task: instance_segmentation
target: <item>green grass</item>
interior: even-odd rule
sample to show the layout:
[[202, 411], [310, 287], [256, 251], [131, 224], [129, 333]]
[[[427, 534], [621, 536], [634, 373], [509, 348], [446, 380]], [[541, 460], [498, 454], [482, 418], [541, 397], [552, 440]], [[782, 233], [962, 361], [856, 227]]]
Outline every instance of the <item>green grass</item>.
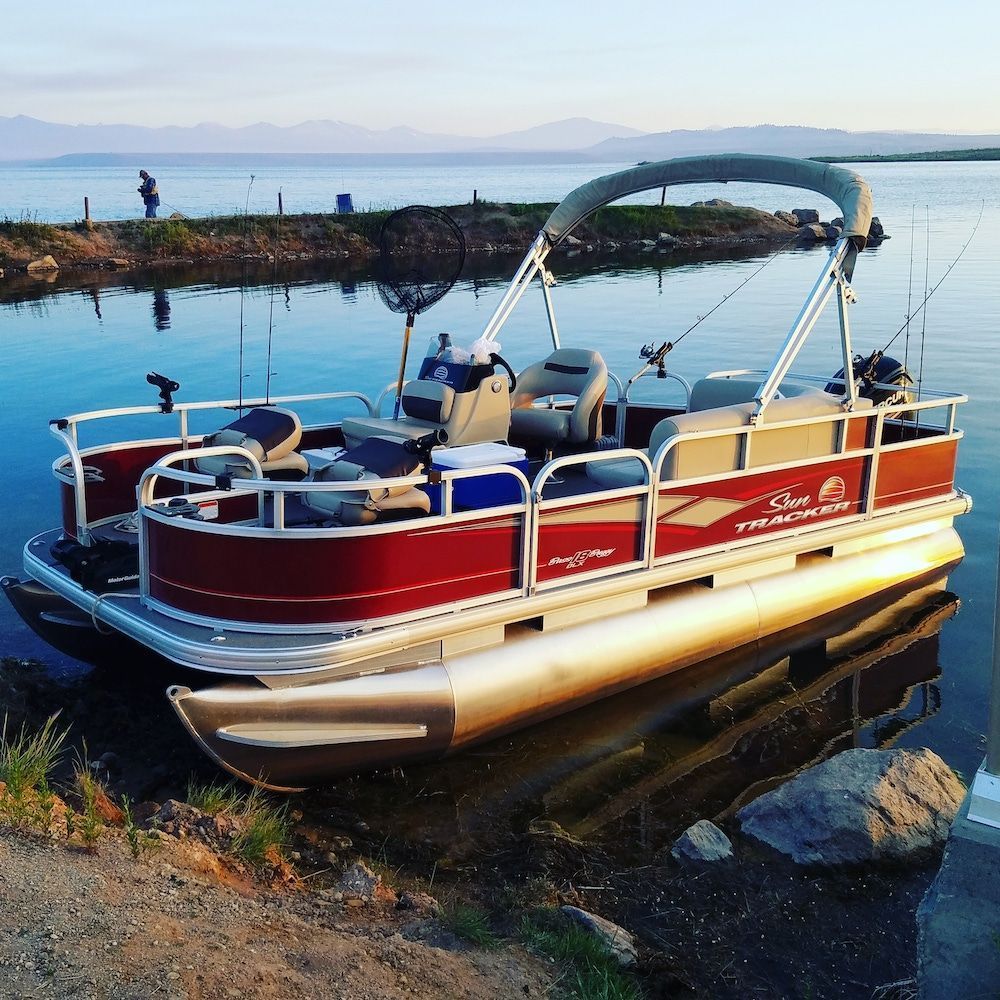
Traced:
[[291, 827], [287, 803], [275, 806], [261, 788], [255, 787], [248, 794], [231, 783], [214, 782], [207, 784], [198, 783], [192, 778], [188, 783], [185, 797], [187, 802], [202, 812], [215, 816], [225, 814], [241, 821], [241, 829], [233, 836], [229, 850], [232, 855], [255, 867], [264, 866], [276, 853], [281, 856], [283, 847], [288, 841]]
[[30, 245], [35, 245], [53, 240], [56, 236], [56, 228], [48, 223], [40, 223], [33, 219], [23, 215], [21, 219], [13, 219], [6, 217], [0, 218], [0, 235], [24, 242]]
[[481, 948], [490, 949], [498, 947], [499, 939], [490, 926], [487, 914], [477, 907], [461, 903], [451, 903], [444, 908], [441, 918], [442, 923], [458, 937]]
[[539, 911], [523, 918], [519, 930], [519, 937], [529, 950], [552, 960], [559, 965], [561, 973], [559, 984], [567, 995], [583, 1000], [642, 1000], [642, 992], [637, 982], [621, 968], [600, 939], [581, 928], [567, 922], [556, 911]]
[[40, 730], [30, 734], [23, 724], [17, 736], [8, 737], [8, 720], [5, 715], [0, 737], [0, 778], [7, 786], [6, 792], [9, 797], [18, 798], [47, 785], [48, 778], [63, 756], [68, 729], [56, 729], [57, 713], [48, 718]]
[[231, 783], [214, 782], [206, 784], [199, 784], [192, 777], [188, 782], [185, 795], [185, 801], [201, 811], [213, 816], [224, 812], [233, 814], [238, 811], [245, 795]]
[[287, 803], [276, 806], [269, 801], [262, 789], [255, 787], [242, 801], [235, 814], [243, 820], [245, 826], [233, 837], [230, 849], [232, 854], [253, 867], [259, 867], [270, 861], [275, 854], [282, 856], [284, 846], [288, 841], [291, 828]]
[[819, 156], [810, 158], [816, 161], [826, 163], [863, 162], [925, 162], [948, 161], [989, 161], [1000, 160], [1000, 148], [988, 147], [982, 148], [887, 154], [865, 154], [849, 156]]
[[133, 857], [138, 858], [143, 851], [160, 846], [158, 840], [140, 827], [135, 819], [132, 800], [127, 796], [123, 796], [121, 802], [126, 839]]
[[71, 822], [86, 849], [94, 851], [104, 829], [104, 824], [97, 807], [98, 796], [102, 793], [106, 796], [105, 791], [92, 772], [84, 748], [84, 755], [77, 760], [75, 767], [74, 785], [82, 803], [82, 810], [74, 816]]

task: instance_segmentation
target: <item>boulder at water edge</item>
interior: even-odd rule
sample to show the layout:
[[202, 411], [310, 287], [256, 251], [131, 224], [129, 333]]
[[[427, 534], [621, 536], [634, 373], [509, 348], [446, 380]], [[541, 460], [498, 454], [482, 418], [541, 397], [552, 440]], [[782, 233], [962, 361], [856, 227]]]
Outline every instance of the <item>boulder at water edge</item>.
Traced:
[[603, 943], [609, 955], [624, 967], [632, 966], [638, 959], [632, 935], [618, 924], [590, 912], [571, 905], [564, 905], [560, 908], [563, 915], [590, 933]]
[[820, 222], [819, 212], [815, 209], [793, 209], [792, 214], [798, 221], [800, 225], [806, 225]]
[[711, 821], [699, 820], [685, 831], [674, 844], [671, 850], [672, 857], [681, 863], [714, 862], [733, 858], [732, 843], [723, 831]]
[[59, 270], [59, 266], [55, 259], [50, 255], [46, 255], [43, 257], [32, 261], [27, 264], [26, 270], [30, 273], [46, 272]]
[[929, 749], [887, 751], [852, 749], [841, 753], [749, 803], [735, 815], [743, 833], [771, 846], [801, 864], [837, 865], [879, 861], [902, 861], [943, 843], [966, 791], [949, 767]]

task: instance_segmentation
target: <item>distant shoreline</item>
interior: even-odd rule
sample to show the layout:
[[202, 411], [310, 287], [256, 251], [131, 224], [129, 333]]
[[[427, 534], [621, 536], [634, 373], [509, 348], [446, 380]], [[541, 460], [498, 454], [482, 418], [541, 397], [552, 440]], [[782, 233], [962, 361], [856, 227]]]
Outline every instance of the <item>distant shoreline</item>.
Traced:
[[820, 156], [810, 157], [814, 161], [826, 163], [883, 162], [955, 162], [986, 161], [1000, 160], [1000, 147], [989, 147], [985, 148], [963, 149], [909, 153], [875, 154], [848, 156]]

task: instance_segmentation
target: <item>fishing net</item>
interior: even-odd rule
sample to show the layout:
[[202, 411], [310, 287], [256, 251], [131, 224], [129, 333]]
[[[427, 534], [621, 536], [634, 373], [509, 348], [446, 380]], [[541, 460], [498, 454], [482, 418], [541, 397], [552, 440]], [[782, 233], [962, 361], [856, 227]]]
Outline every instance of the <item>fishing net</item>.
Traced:
[[466, 251], [464, 235], [455, 221], [443, 211], [426, 206], [410, 206], [394, 212], [385, 220], [380, 233], [377, 284], [379, 295], [387, 307], [394, 312], [407, 314], [411, 319], [437, 302], [452, 288], [462, 269]]

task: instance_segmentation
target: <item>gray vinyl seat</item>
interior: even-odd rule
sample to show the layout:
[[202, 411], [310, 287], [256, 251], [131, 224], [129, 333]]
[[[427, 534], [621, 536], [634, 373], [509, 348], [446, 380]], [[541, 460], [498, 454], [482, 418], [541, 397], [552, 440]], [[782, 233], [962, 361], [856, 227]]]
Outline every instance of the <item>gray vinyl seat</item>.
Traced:
[[[598, 352], [583, 349], [561, 348], [551, 353], [545, 360], [529, 366], [519, 374], [512, 401], [511, 424], [511, 437], [541, 442], [551, 450], [562, 444], [577, 445], [595, 441], [602, 433], [601, 414], [607, 390], [608, 376], [606, 364]], [[576, 396], [572, 409], [534, 406], [535, 400], [550, 396]]]
[[422, 463], [420, 457], [406, 452], [400, 438], [370, 437], [363, 442], [314, 474], [313, 480], [323, 482], [356, 482], [361, 488], [356, 490], [328, 491], [312, 490], [303, 494], [302, 499], [306, 506], [320, 514], [345, 526], [351, 526], [375, 523], [385, 517], [416, 516], [429, 513], [431, 502], [428, 493], [413, 486], [374, 487], [366, 488], [365, 483], [374, 480], [412, 475]]
[[[749, 464], [751, 468], [830, 455], [836, 452], [839, 441], [839, 422], [827, 421], [770, 430], [765, 425], [788, 421], [802, 420], [844, 412], [841, 398], [812, 387], [790, 384], [781, 386], [782, 398], [773, 399], [762, 415], [760, 426], [754, 430]], [[660, 421], [653, 429], [646, 454], [652, 461], [665, 441], [672, 437], [747, 426], [755, 406], [753, 401], [759, 382], [716, 379], [703, 379], [692, 388], [690, 411]], [[688, 438], [668, 452], [661, 470], [660, 481], [722, 474], [739, 468], [742, 451], [742, 434]], [[637, 485], [644, 481], [643, 469], [636, 459], [587, 463], [587, 476], [601, 488], [612, 489]], [[859, 398], [857, 409], [869, 408], [872, 401]]]
[[[308, 471], [308, 461], [294, 450], [301, 442], [302, 428], [299, 417], [292, 411], [276, 407], [254, 407], [237, 420], [204, 437], [202, 444], [205, 448], [215, 446], [233, 446], [245, 449], [257, 458], [266, 477], [302, 478]], [[199, 472], [211, 475], [228, 475], [234, 478], [252, 478], [254, 474], [250, 462], [236, 455], [218, 455], [195, 459], [195, 465]]]
[[[342, 428], [346, 444], [351, 449], [371, 437], [391, 438], [402, 441], [415, 440], [435, 432], [443, 433], [441, 439], [451, 446], [505, 440], [510, 426], [510, 403], [507, 379], [493, 374], [490, 366], [478, 366], [480, 379], [472, 388], [462, 391], [447, 383], [433, 378], [420, 378], [406, 383], [401, 398], [402, 415], [397, 420], [368, 416], [343, 418]], [[445, 374], [474, 370], [468, 366], [442, 365], [436, 370]]]

